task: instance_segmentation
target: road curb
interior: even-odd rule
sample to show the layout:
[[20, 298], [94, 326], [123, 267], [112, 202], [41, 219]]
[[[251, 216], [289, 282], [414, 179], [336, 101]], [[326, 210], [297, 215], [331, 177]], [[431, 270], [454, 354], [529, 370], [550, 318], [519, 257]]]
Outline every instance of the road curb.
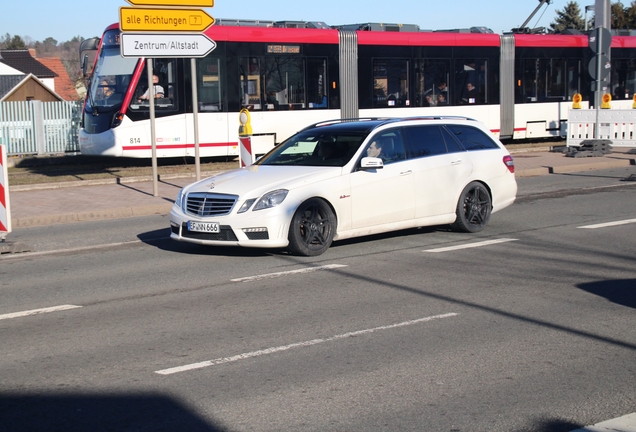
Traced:
[[[19, 192], [37, 190], [50, 190], [86, 186], [112, 185], [119, 184], [129, 184], [143, 182], [152, 182], [153, 178], [151, 174], [146, 176], [123, 177], [87, 180], [81, 180], [64, 182], [42, 183], [27, 185], [17, 185], [13, 186], [9, 185], [10, 192]], [[177, 179], [192, 179], [193, 183], [197, 175], [189, 174], [168, 174], [158, 175], [158, 182]], [[207, 171], [201, 173], [201, 178], [205, 178], [225, 171]]]
[[88, 212], [71, 213], [12, 219], [13, 226], [22, 228], [27, 227], [90, 221], [114, 219], [169, 213], [172, 207], [172, 203], [163, 204], [107, 209]]

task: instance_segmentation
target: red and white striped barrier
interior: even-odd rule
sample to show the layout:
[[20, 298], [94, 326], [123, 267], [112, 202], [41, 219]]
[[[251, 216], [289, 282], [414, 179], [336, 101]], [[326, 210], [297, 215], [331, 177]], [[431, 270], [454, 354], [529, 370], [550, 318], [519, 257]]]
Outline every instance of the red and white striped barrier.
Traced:
[[251, 140], [251, 136], [241, 136], [239, 138], [240, 146], [240, 150], [239, 154], [240, 158], [240, 164], [241, 168], [251, 165], [254, 162], [254, 158], [252, 150]]
[[10, 202], [9, 201], [8, 172], [6, 152], [6, 146], [0, 144], [0, 239], [5, 237], [6, 234], [11, 232]]

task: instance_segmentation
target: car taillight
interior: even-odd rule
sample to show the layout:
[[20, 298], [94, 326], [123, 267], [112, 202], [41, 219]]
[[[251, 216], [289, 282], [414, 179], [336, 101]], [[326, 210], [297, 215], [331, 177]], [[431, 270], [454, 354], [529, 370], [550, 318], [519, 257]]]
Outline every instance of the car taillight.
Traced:
[[503, 157], [503, 161], [504, 163], [507, 167], [510, 172], [513, 173], [515, 172], [514, 162], [512, 156], [508, 155], [507, 155]]

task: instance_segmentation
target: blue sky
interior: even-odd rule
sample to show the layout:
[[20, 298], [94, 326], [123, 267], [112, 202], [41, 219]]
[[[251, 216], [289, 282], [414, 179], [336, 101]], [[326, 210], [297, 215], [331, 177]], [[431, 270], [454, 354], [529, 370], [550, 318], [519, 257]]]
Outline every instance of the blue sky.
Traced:
[[[319, 1], [279, 0], [240, 1], [234, 0], [215, 0], [215, 6], [205, 11], [215, 18], [323, 21], [330, 25], [370, 22], [417, 24], [423, 29], [437, 29], [464, 28], [474, 26], [485, 26], [500, 34], [522, 24], [539, 4], [537, 0], [452, 0], [442, 1], [420, 0], [323, 0]], [[100, 35], [105, 27], [119, 20], [119, 6], [132, 6], [124, 0], [96, 0], [92, 1], [68, 0], [23, 0], [13, 3], [11, 14], [5, 11], [0, 15], [0, 35], [4, 37], [7, 33], [40, 42], [50, 36], [60, 42], [69, 40], [76, 36], [87, 38]], [[542, 7], [529, 24], [530, 27], [547, 26], [556, 18], [556, 10], [563, 10], [569, 0], [553, 0], [551, 5]], [[580, 8], [594, 4], [594, 0], [579, 2]]]

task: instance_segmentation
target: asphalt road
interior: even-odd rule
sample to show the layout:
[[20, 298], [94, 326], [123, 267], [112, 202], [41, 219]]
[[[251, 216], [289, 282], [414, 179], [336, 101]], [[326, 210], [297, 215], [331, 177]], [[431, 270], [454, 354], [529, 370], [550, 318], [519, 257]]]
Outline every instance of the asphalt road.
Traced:
[[622, 181], [624, 169], [581, 174], [520, 179], [519, 203], [493, 216], [487, 229], [476, 235], [452, 233], [442, 228], [414, 230], [336, 243], [324, 256], [300, 259], [277, 251], [207, 248], [169, 241], [167, 217], [158, 216], [20, 229], [11, 233], [15, 240], [31, 244], [34, 253], [0, 257], [0, 431], [104, 430], [230, 431], [567, 431], [636, 411], [636, 333], [633, 326], [636, 303], [635, 185]]

